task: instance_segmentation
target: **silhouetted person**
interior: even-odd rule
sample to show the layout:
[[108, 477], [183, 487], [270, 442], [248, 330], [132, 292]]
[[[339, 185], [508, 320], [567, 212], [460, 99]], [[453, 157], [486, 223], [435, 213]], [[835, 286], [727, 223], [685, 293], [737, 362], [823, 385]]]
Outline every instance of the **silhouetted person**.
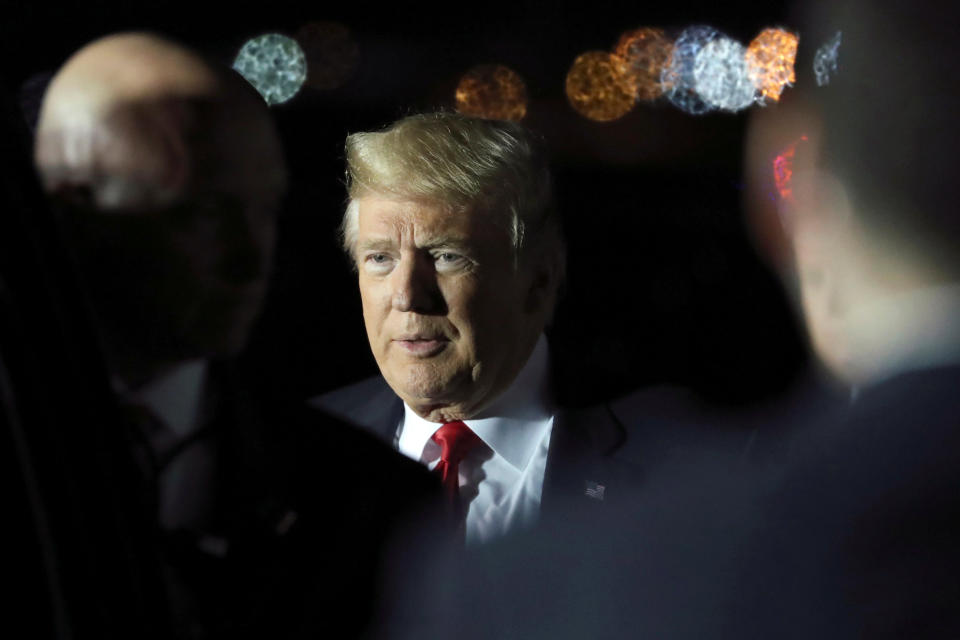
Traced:
[[960, 548], [954, 543], [960, 533], [960, 403], [956, 391], [960, 378], [960, 224], [956, 212], [960, 164], [952, 150], [960, 140], [960, 96], [953, 69], [960, 52], [955, 35], [959, 14], [940, 5], [853, 1], [803, 7], [807, 38], [819, 46], [841, 31], [836, 68], [824, 87], [809, 80], [794, 107], [756, 122], [751, 143], [761, 148], [784, 133], [808, 137], [797, 147], [789, 193], [779, 204], [778, 214], [794, 259], [787, 280], [797, 284], [800, 311], [814, 351], [828, 372], [850, 389], [850, 401], [809, 424], [795, 439], [785, 475], [762, 503], [760, 533], [754, 539], [759, 557], [767, 560], [745, 572], [760, 608], [771, 612], [765, 622], [801, 637], [955, 637], [959, 634]]
[[[303, 407], [278, 406], [268, 400], [233, 366], [232, 359], [244, 347], [266, 292], [279, 208], [287, 177], [280, 143], [264, 101], [238, 76], [212, 66], [187, 48], [149, 34], [121, 34], [100, 39], [77, 52], [55, 76], [45, 96], [38, 126], [35, 157], [45, 187], [59, 207], [89, 294], [115, 389], [142, 444], [140, 449], [165, 548], [175, 612], [184, 637], [280, 637], [317, 630], [318, 625], [348, 620], [353, 634], [362, 629], [372, 593], [378, 546], [394, 522], [432, 488], [432, 480], [421, 469], [373, 441], [323, 419]], [[379, 461], [377, 472], [355, 475], [347, 463], [351, 456]], [[330, 465], [316, 463], [334, 450], [345, 457]]]
[[154, 541], [155, 518], [142, 509], [138, 484], [139, 471], [118, 415], [93, 328], [85, 311], [74, 268], [34, 170], [29, 135], [18, 111], [0, 80], [0, 124], [5, 142], [0, 183], [0, 400], [0, 462], [9, 562], [4, 574], [5, 592], [17, 594], [4, 609], [6, 633], [24, 633], [36, 638], [113, 637], [169, 638], [169, 614]]
[[112, 36], [88, 46], [72, 57], [56, 75], [44, 99], [37, 134], [36, 159], [46, 190], [73, 209], [68, 219], [95, 310], [104, 327], [104, 340], [112, 368], [127, 387], [136, 388], [169, 372], [171, 367], [187, 361], [237, 353], [244, 344], [263, 299], [274, 242], [276, 216], [285, 187], [286, 171], [280, 144], [266, 108], [240, 79], [215, 70], [184, 48], [147, 35]]

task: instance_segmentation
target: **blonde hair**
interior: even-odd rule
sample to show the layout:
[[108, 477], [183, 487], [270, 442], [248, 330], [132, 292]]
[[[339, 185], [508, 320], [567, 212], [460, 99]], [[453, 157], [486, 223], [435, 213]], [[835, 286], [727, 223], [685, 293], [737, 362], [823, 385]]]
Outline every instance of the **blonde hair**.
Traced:
[[349, 255], [355, 246], [358, 220], [358, 199], [372, 194], [404, 200], [421, 200], [446, 205], [454, 211], [476, 208], [498, 216], [509, 232], [517, 260], [523, 256], [528, 245], [547, 240], [562, 252], [560, 225], [553, 203], [551, 176], [541, 142], [527, 129], [513, 122], [481, 119], [448, 112], [436, 112], [405, 117], [379, 132], [359, 132], [346, 138], [346, 175], [349, 200], [341, 226], [342, 244]]

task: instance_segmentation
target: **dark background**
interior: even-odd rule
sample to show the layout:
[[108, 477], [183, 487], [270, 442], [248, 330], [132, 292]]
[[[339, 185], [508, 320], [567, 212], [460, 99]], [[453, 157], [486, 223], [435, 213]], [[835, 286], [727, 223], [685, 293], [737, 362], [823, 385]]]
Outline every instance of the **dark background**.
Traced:
[[335, 231], [344, 205], [342, 141], [348, 132], [379, 127], [413, 111], [452, 107], [454, 89], [461, 74], [480, 63], [507, 64], [526, 80], [530, 103], [525, 123], [545, 136], [553, 156], [559, 200], [569, 242], [568, 283], [552, 331], [554, 357], [561, 365], [564, 395], [586, 401], [619, 394], [641, 385], [664, 383], [688, 385], [723, 402], [744, 403], [767, 397], [785, 388], [805, 364], [806, 357], [782, 288], [754, 249], [741, 207], [743, 138], [750, 114], [688, 116], [667, 105], [639, 106], [618, 122], [595, 124], [578, 115], [567, 103], [562, 87], [572, 59], [586, 50], [610, 49], [623, 31], [645, 25], [676, 29], [707, 22], [746, 44], [765, 26], [791, 26], [783, 4], [735, 1], [644, 4], [639, 2], [473, 3], [401, 3], [388, 7], [362, 2], [338, 4], [281, 1], [225, 4], [147, 1], [135, 3], [102, 0], [60, 3], [5, 3], [0, 36], [3, 79], [31, 109], [45, 72], [53, 72], [73, 51], [95, 38], [117, 30], [144, 29], [170, 35], [228, 65], [246, 39], [269, 31], [292, 35], [304, 23], [317, 20], [338, 21], [352, 29], [362, 56], [356, 73], [338, 90], [305, 89], [289, 103], [273, 107], [288, 153], [293, 185], [280, 224], [280, 239], [273, 287], [246, 360], [272, 390], [298, 398], [326, 390], [376, 372], [364, 335], [353, 274], [339, 250]]

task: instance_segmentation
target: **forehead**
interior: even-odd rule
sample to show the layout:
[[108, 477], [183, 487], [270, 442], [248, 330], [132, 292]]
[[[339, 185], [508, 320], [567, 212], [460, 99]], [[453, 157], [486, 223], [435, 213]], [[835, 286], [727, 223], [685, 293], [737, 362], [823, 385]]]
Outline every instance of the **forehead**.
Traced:
[[[268, 123], [253, 115], [226, 116], [226, 122], [214, 123], [210, 116], [202, 119], [199, 126], [190, 132], [187, 142], [191, 158], [191, 187], [200, 192], [211, 192], [234, 196], [239, 200], [258, 199], [278, 200], [286, 190], [287, 177], [285, 161], [276, 135]], [[224, 111], [210, 109], [211, 116], [215, 116]]]
[[357, 200], [358, 210], [358, 241], [362, 243], [372, 241], [389, 241], [401, 244], [412, 243], [417, 246], [438, 242], [453, 242], [472, 245], [496, 245], [508, 241], [506, 233], [494, 220], [492, 215], [474, 208], [460, 209], [436, 202], [392, 199], [376, 196], [367, 196]]
[[251, 204], [265, 202], [276, 206], [285, 191], [286, 172], [279, 144], [269, 127], [260, 122], [237, 122], [235, 126], [201, 127], [190, 124], [195, 119], [184, 114], [204, 113], [204, 106], [194, 101], [171, 99], [152, 103], [123, 105], [103, 113], [81, 111], [71, 118], [52, 118], [42, 122], [36, 141], [35, 159], [48, 191], [57, 192], [76, 187], [88, 189], [98, 209], [106, 211], [149, 211], [215, 197]]
[[222, 196], [241, 203], [278, 205], [286, 190], [286, 175], [282, 162], [255, 162], [252, 156], [244, 154], [242, 159], [213, 164], [208, 169], [195, 172], [184, 195], [188, 199], [192, 197]]

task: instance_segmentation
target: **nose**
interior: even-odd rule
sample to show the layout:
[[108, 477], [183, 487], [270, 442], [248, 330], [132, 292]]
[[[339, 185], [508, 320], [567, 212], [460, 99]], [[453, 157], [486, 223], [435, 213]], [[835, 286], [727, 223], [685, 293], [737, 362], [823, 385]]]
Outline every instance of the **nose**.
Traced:
[[428, 256], [414, 255], [403, 255], [391, 274], [392, 294], [392, 309], [403, 312], [413, 312], [428, 315], [445, 314], [445, 304], [439, 286], [433, 260]]

